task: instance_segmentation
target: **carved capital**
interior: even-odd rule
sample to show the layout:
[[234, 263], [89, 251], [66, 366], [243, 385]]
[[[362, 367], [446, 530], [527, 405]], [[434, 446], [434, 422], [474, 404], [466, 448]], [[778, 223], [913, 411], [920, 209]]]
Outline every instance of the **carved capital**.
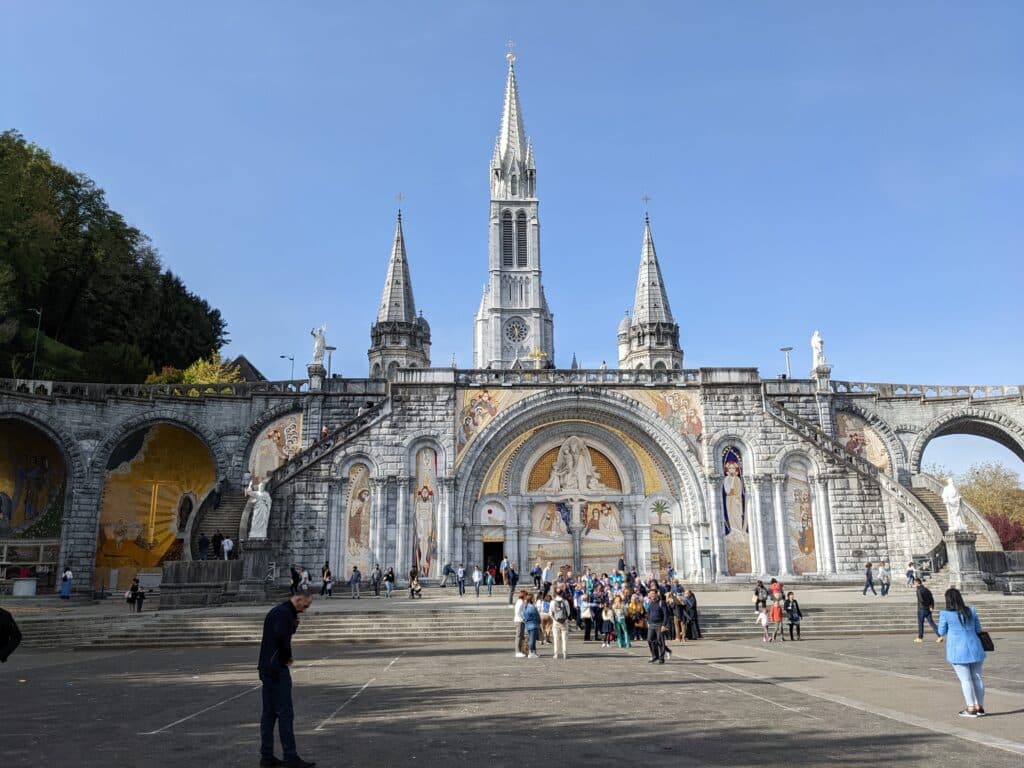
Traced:
[[782, 486], [786, 483], [787, 475], [785, 474], [772, 474], [771, 479], [774, 485], [778, 486]]

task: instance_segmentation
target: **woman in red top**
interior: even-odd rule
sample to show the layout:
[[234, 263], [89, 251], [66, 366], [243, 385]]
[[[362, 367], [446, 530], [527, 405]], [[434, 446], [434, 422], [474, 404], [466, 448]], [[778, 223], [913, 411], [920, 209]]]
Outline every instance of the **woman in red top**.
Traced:
[[770, 605], [768, 613], [769, 619], [774, 625], [773, 633], [771, 637], [770, 641], [774, 641], [775, 637], [781, 637], [781, 641], [785, 641], [785, 635], [783, 629], [783, 622], [784, 614], [780, 600], [773, 600]]

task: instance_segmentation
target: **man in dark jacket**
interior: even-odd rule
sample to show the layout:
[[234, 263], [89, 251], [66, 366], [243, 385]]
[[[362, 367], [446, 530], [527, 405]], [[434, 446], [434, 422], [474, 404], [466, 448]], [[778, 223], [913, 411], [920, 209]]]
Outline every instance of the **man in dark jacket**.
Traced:
[[199, 559], [204, 561], [208, 559], [210, 544], [210, 540], [204, 532], [200, 532], [200, 536], [198, 541], [199, 553]]
[[666, 604], [662, 595], [657, 589], [651, 589], [652, 597], [647, 613], [648, 635], [648, 643], [652, 656], [649, 663], [665, 663], [666, 648], [665, 641], [665, 634], [668, 629], [669, 618]]
[[10, 655], [18, 646], [22, 639], [22, 635], [11, 613], [1, 608], [0, 609], [0, 663], [6, 663]]
[[513, 605], [517, 583], [518, 585], [519, 576], [514, 563], [509, 562], [507, 568], [505, 577], [509, 587], [509, 604]]
[[[291, 694], [292, 682], [289, 668], [292, 663], [291, 638], [299, 624], [298, 615], [311, 605], [313, 598], [312, 592], [304, 585], [289, 599], [269, 611], [265, 618], [258, 665], [259, 675], [262, 685], [262, 714], [260, 724], [261, 746], [260, 766], [285, 766], [289, 768], [311, 768], [316, 764], [301, 759], [297, 754], [293, 726], [294, 715]], [[276, 720], [283, 751], [283, 762], [274, 755], [274, 726]]]
[[[938, 636], [938, 631], [932, 613], [935, 603], [934, 598], [930, 590], [924, 586], [921, 579], [915, 579], [916, 592], [917, 598], [917, 613], [918, 635], [914, 642], [919, 643], [923, 642], [924, 628], [924, 622], [927, 621]], [[937, 637], [936, 642], [942, 642], [942, 637]]]

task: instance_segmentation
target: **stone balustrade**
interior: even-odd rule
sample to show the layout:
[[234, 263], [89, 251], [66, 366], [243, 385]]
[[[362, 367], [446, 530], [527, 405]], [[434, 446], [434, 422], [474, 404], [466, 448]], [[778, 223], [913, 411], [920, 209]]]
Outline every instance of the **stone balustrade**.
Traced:
[[933, 399], [938, 398], [962, 398], [977, 399], [1020, 396], [1024, 391], [1024, 385], [936, 385], [898, 384], [844, 381], [832, 380], [830, 383], [832, 392], [839, 394], [872, 394], [888, 398], [900, 397]]
[[[156, 400], [160, 399], [233, 398], [249, 398], [259, 395], [303, 395], [309, 391], [309, 383], [306, 379], [294, 380], [234, 383], [226, 384], [107, 384], [18, 379], [0, 379], [0, 394], [6, 393], [50, 399], [58, 397], [95, 401], [104, 401], [113, 399]], [[369, 394], [382, 395], [386, 393], [387, 381], [371, 379], [339, 379], [329, 379], [325, 388], [331, 393], [344, 394]]]

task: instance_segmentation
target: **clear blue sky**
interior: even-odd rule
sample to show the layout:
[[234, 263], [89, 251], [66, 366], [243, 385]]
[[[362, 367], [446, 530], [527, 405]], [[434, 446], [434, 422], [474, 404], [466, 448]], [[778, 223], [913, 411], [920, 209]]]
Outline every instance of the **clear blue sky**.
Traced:
[[480, 2], [7, 3], [0, 35], [0, 127], [16, 129], [104, 187], [111, 205], [152, 238], [167, 265], [225, 314], [232, 338], [226, 354], [246, 353], [271, 379], [290, 375], [282, 354], [295, 354], [298, 372], [311, 353], [310, 326], [327, 321], [336, 371], [365, 376], [368, 333], [379, 299], [400, 190], [416, 300], [433, 327], [434, 365], [471, 361], [472, 321], [486, 273], [488, 166], [499, 121], [507, 37], [515, 38], [524, 123], [537, 152], [545, 288], [555, 317], [557, 362], [567, 366], [574, 351], [588, 367], [615, 360], [615, 326], [632, 299], [641, 246], [643, 193], [648, 193], [655, 240], [689, 367], [744, 365], [773, 377], [783, 369], [779, 346], [793, 345], [796, 375], [810, 368], [809, 335], [820, 327], [835, 378], [916, 383], [1023, 383], [1024, 256], [1024, 2], [496, 3]]

